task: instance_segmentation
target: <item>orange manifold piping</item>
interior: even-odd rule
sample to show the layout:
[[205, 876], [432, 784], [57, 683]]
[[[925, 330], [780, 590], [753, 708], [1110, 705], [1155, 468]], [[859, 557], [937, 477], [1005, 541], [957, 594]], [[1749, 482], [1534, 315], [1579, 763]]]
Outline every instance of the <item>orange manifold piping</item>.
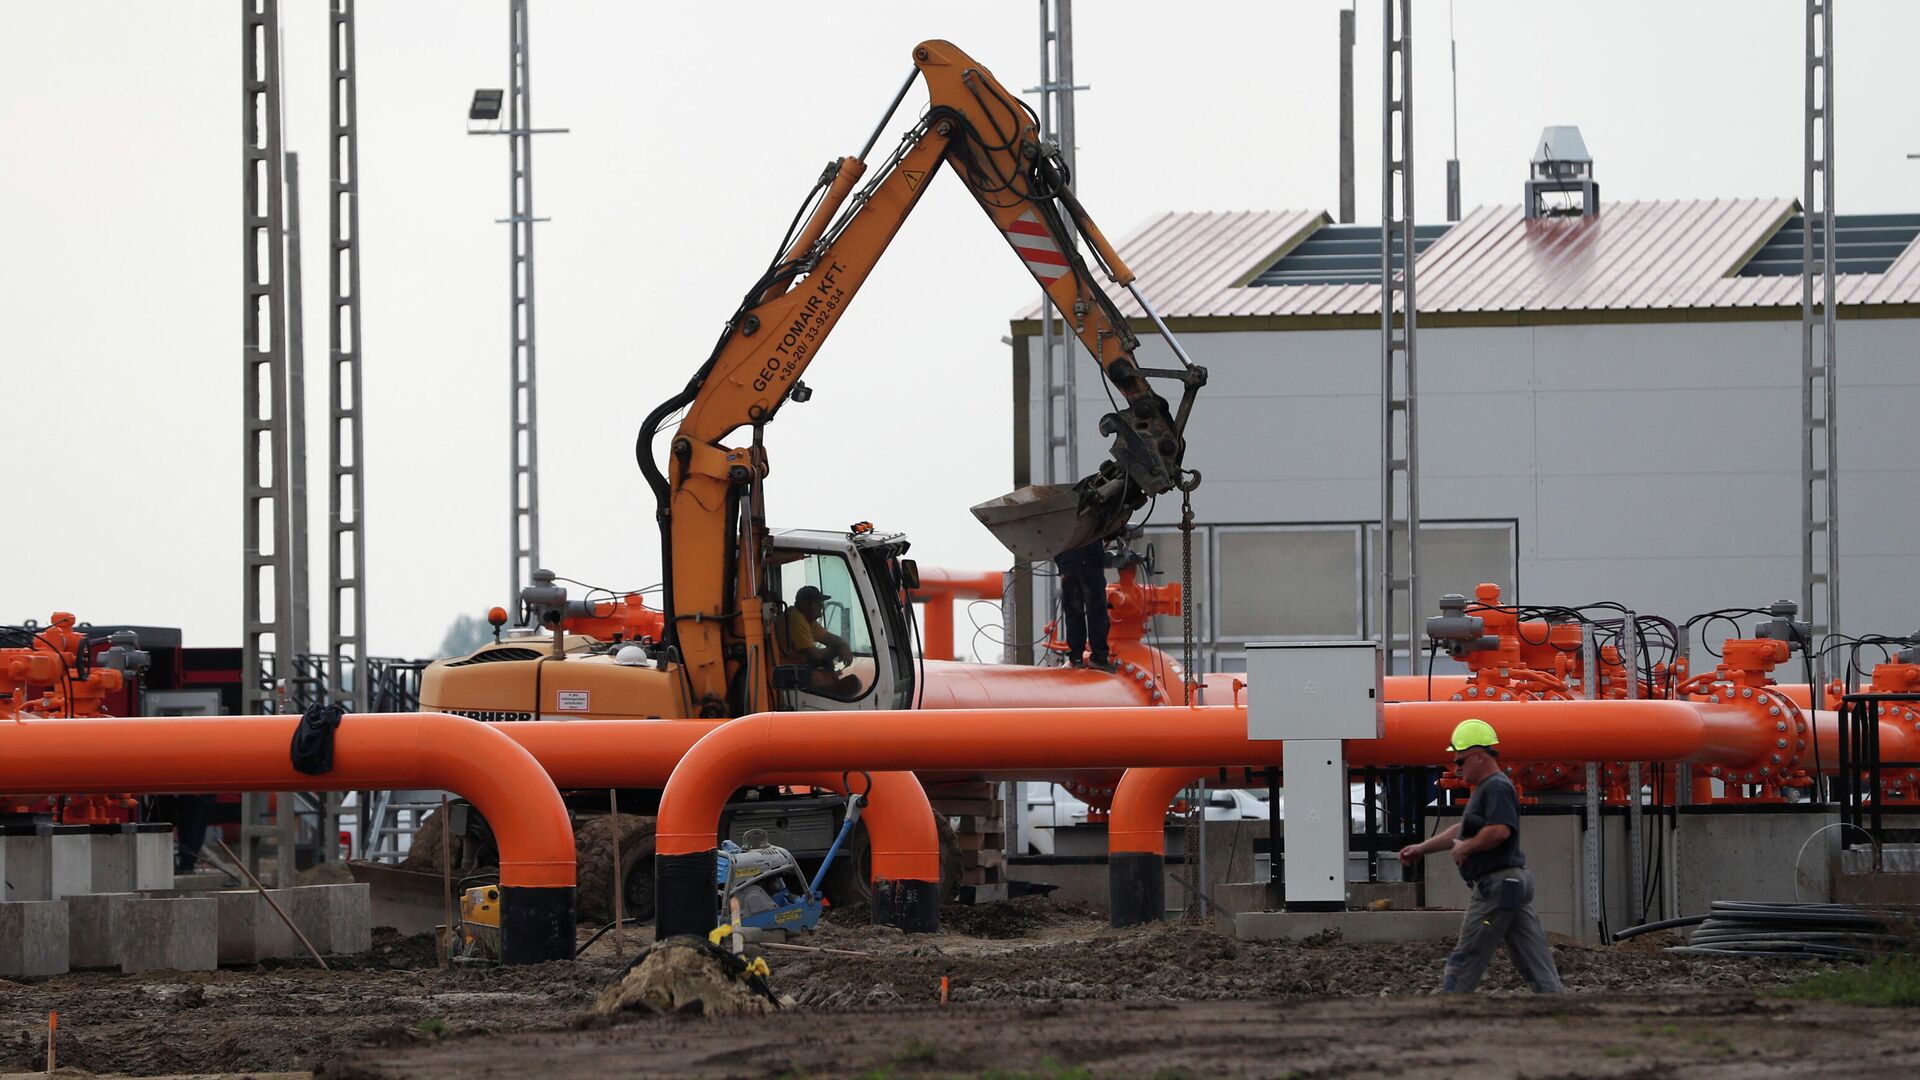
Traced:
[[575, 886], [575, 855], [569, 814], [552, 781], [531, 754], [489, 724], [442, 713], [349, 714], [336, 733], [333, 770], [315, 777], [292, 768], [289, 745], [299, 719], [291, 716], [112, 718], [22, 720], [0, 723], [0, 791], [41, 795], [121, 791], [137, 793], [444, 788], [468, 798], [494, 827], [501, 853], [501, 884], [509, 887], [558, 888]]
[[[1183, 765], [1205, 770], [1227, 761], [1263, 766], [1280, 763], [1281, 742], [1248, 739], [1245, 708], [1164, 706], [1126, 709], [1027, 709], [788, 714], [756, 714], [727, 722], [700, 740], [678, 764], [665, 787], [657, 820], [656, 850], [662, 855], [694, 854], [713, 848], [718, 817], [732, 791], [774, 768], [798, 770], [1034, 770], [1042, 776], [1061, 769]], [[1349, 761], [1356, 765], [1425, 764], [1447, 761], [1446, 741], [1457, 722], [1476, 716], [1500, 730], [1503, 749], [1516, 760], [1689, 760], [1742, 762], [1760, 759], [1772, 749], [1771, 732], [1739, 707], [1663, 701], [1448, 702], [1387, 703], [1384, 739], [1348, 742]]]
[[[608, 721], [492, 724], [534, 756], [558, 789], [657, 788], [663, 785], [689, 749], [723, 722], [691, 720], [661, 721]], [[875, 880], [939, 881], [939, 835], [932, 808], [918, 779], [909, 772], [872, 773], [869, 804], [863, 816], [872, 854], [871, 874]], [[849, 794], [848, 785], [861, 792], [867, 779], [857, 774], [847, 779], [840, 771], [799, 771], [777, 768], [749, 778], [745, 783], [781, 783], [823, 788]]]

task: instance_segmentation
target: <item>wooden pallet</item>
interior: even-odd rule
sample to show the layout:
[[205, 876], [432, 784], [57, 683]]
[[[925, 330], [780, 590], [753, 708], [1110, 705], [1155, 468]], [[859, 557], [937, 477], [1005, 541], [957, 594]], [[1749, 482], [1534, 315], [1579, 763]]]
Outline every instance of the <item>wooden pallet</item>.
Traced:
[[935, 812], [953, 820], [961, 856], [957, 899], [962, 903], [979, 904], [1007, 898], [1007, 886], [1004, 870], [1005, 812], [999, 784], [979, 781], [926, 784], [927, 794]]

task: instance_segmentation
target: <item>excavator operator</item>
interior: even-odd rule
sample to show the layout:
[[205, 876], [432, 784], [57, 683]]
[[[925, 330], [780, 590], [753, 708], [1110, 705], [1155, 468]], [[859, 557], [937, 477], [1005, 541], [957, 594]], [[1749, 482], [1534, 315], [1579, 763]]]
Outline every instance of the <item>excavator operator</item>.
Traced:
[[800, 588], [779, 623], [778, 646], [783, 664], [809, 667], [809, 690], [831, 696], [849, 698], [858, 696], [862, 690], [861, 681], [853, 674], [836, 674], [834, 663], [851, 664], [854, 656], [851, 646], [845, 639], [828, 631], [820, 622], [828, 596], [815, 586], [808, 585]]

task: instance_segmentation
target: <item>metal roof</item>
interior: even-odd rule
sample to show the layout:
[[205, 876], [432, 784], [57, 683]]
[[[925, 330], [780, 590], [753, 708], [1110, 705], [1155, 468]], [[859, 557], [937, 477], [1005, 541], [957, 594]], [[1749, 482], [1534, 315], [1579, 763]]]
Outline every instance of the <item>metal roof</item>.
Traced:
[[[1382, 228], [1378, 226], [1332, 225], [1315, 230], [1277, 262], [1259, 273], [1249, 284], [1256, 287], [1288, 285], [1378, 283], [1381, 275]], [[1420, 225], [1415, 228], [1416, 259], [1452, 226], [1448, 224]], [[1391, 265], [1397, 273], [1404, 261], [1401, 247], [1396, 244]]]
[[[1795, 199], [1758, 199], [1609, 202], [1598, 217], [1525, 220], [1517, 204], [1477, 208], [1417, 256], [1420, 312], [1450, 314], [1794, 307], [1800, 304], [1799, 276], [1737, 276], [1737, 272], [1799, 212]], [[1300, 211], [1167, 212], [1151, 220], [1117, 246], [1146, 294], [1168, 318], [1338, 316], [1377, 315], [1381, 296], [1378, 283], [1250, 286], [1331, 219], [1325, 213]], [[1844, 305], [1920, 304], [1920, 244], [1908, 244], [1882, 273], [1840, 274], [1837, 299]], [[1129, 295], [1115, 297], [1129, 317], [1144, 315]], [[1028, 305], [1015, 318], [1038, 318], [1038, 305]]]
[[[1884, 274], [1920, 234], [1920, 214], [1837, 215], [1834, 219], [1836, 273]], [[1796, 214], [1737, 272], [1742, 276], [1800, 274], [1805, 215]], [[1816, 266], [1825, 253], [1820, 230], [1816, 228], [1811, 247]]]

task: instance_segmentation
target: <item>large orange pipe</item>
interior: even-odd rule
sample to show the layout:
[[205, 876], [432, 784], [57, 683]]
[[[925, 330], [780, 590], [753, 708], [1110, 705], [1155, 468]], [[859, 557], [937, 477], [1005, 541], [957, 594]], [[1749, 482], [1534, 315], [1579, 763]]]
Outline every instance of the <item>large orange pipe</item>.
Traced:
[[[1907, 702], [1896, 705], [1883, 705], [1879, 728], [1881, 758], [1888, 761], [1920, 759], [1920, 710]], [[1797, 704], [1806, 714], [1819, 750], [1821, 768], [1828, 774], [1836, 770], [1839, 759], [1839, 715], [1837, 711], [1813, 710], [1808, 684], [1778, 684], [1772, 689]], [[1836, 694], [1823, 694], [1823, 705], [1834, 705], [1839, 702]], [[1810, 769], [1813, 763], [1812, 754], [1802, 755], [1801, 765]], [[1915, 714], [1908, 720], [1905, 713], [1896, 713], [1897, 708]]]
[[[781, 768], [750, 778], [749, 783], [793, 784], [868, 795], [870, 803], [863, 817], [870, 845], [874, 922], [915, 931], [938, 930], [940, 847], [937, 823], [921, 783], [912, 773], [895, 771], [846, 778], [840, 771], [807, 772]], [[507, 723], [492, 725], [530, 752], [561, 789], [656, 788], [666, 783], [675, 766], [692, 746], [723, 722], [698, 720]]]
[[954, 602], [956, 598], [1001, 600], [1005, 591], [1004, 575], [998, 571], [957, 571], [934, 567], [922, 567], [919, 571], [920, 586], [910, 591], [911, 600], [924, 603], [926, 608], [923, 632], [922, 655], [929, 660], [956, 660], [954, 634]]
[[[701, 932], [706, 893], [689, 883], [711, 880], [716, 821], [730, 794], [750, 778], [774, 767], [813, 770], [971, 769], [1055, 773], [1062, 769], [1127, 767], [1145, 765], [1210, 767], [1224, 760], [1262, 765], [1280, 763], [1281, 743], [1248, 739], [1244, 707], [962, 710], [940, 714], [893, 711], [802, 715], [761, 713], [730, 721], [700, 740], [677, 765], [664, 790], [655, 834], [660, 874], [659, 933]], [[1503, 748], [1518, 758], [1556, 760], [1754, 760], [1771, 750], [1770, 731], [1761, 731], [1753, 716], [1734, 706], [1707, 706], [1671, 701], [1448, 702], [1386, 704], [1386, 738], [1348, 743], [1349, 759], [1356, 764], [1425, 764], [1446, 760], [1445, 742], [1456, 723], [1471, 717], [1486, 719], [1502, 731]]]
[[494, 827], [501, 851], [502, 957], [511, 964], [571, 958], [574, 945], [573, 896], [575, 881], [574, 847], [568, 810], [535, 756], [491, 725], [441, 712], [349, 715], [335, 732], [333, 769], [316, 777], [293, 769], [288, 748], [299, 720], [283, 716], [28, 720], [0, 723], [0, 791], [39, 794], [77, 794], [105, 791], [142, 793], [441, 788], [458, 792], [480, 809]]
[[1166, 814], [1177, 793], [1213, 770], [1177, 766], [1173, 767], [1138, 767], [1127, 770], [1117, 785], [1111, 804], [1109, 820], [1109, 915], [1112, 926], [1121, 927], [1162, 920], [1167, 909], [1165, 880]]

